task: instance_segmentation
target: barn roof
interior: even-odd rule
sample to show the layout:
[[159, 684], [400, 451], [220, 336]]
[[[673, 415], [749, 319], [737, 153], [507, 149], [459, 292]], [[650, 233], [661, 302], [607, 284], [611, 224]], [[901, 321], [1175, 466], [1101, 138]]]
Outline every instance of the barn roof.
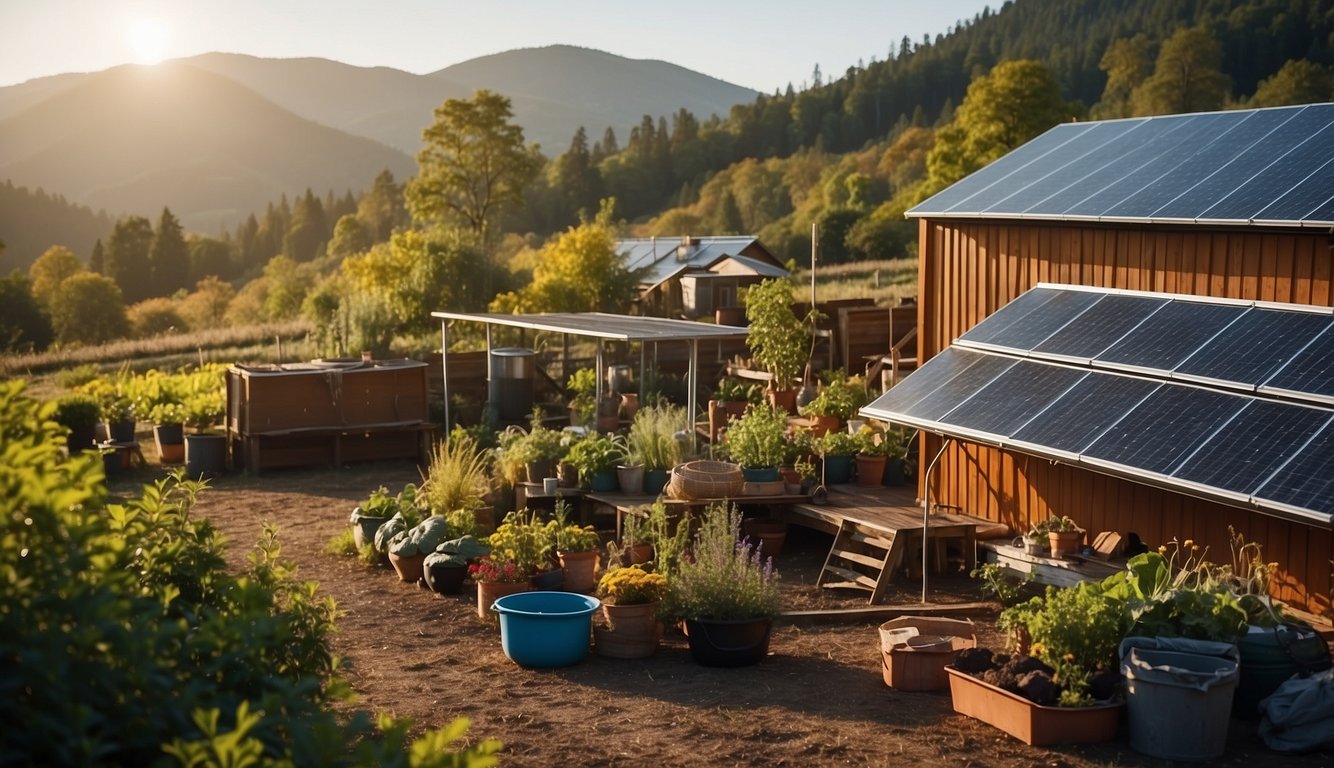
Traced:
[[1327, 528], [1334, 520], [1334, 311], [1330, 308], [1217, 299], [1194, 296], [1041, 284], [1008, 303], [863, 410], [863, 415], [967, 440], [1082, 466], [1090, 469]]
[[1061, 124], [908, 210], [909, 217], [1030, 219], [1045, 220], [1154, 223], [1209, 223], [1221, 225], [1334, 227], [1334, 103]]

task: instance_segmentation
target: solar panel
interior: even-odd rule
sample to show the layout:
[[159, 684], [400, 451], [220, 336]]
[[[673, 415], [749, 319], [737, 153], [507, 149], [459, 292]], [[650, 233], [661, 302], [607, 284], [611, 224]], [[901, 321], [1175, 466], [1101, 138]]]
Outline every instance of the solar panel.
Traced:
[[978, 192], [997, 182], [1056, 147], [1074, 139], [1091, 128], [1091, 123], [1065, 124], [1056, 126], [967, 177], [967, 184], [957, 183], [934, 195], [913, 208], [911, 212], [943, 212], [955, 207]]
[[1257, 498], [1295, 507], [1329, 514], [1334, 512], [1334, 449], [1334, 424], [1327, 423], [1320, 432], [1254, 494]]
[[965, 429], [1007, 437], [1043, 410], [1087, 375], [1087, 372], [1065, 367], [1020, 361], [952, 410], [942, 417], [942, 421]]
[[[1245, 119], [1186, 157], [1181, 162], [1165, 172], [1149, 186], [1107, 209], [1102, 216], [1145, 218], [1159, 216], [1158, 211], [1207, 177], [1293, 116], [1291, 110], [1259, 110], [1248, 113]], [[1200, 119], [1221, 119], [1225, 113], [1214, 115], [1200, 115]]]
[[1053, 402], [1038, 418], [1031, 421], [1011, 436], [1016, 441], [1052, 448], [1070, 454], [1079, 454], [1093, 441], [1162, 385], [1158, 382], [1125, 376], [1106, 374], [1088, 376]]
[[1253, 401], [1172, 473], [1173, 477], [1203, 485], [1232, 491], [1249, 496], [1278, 468], [1290, 457], [1292, 447], [1305, 444], [1330, 419], [1316, 417], [1311, 408], [1293, 404], [1265, 401]]
[[1334, 221], [1334, 214], [1329, 213], [1328, 204], [1334, 194], [1334, 159], [1317, 168], [1298, 185], [1255, 214], [1254, 219], [1285, 222], [1310, 220], [1320, 222]]
[[866, 409], [882, 412], [903, 412], [923, 398], [986, 357], [979, 352], [951, 347], [934, 357], [869, 405]]
[[1058, 126], [909, 210], [908, 216], [956, 217], [1021, 216], [1030, 218], [1255, 222], [1273, 224], [1334, 222], [1334, 107], [1331, 103], [1264, 109], [1165, 116]]
[[1144, 370], [1171, 371], [1201, 346], [1246, 312], [1246, 306], [1179, 300], [1173, 300], [1146, 319], [1095, 359], [1093, 364]]
[[1310, 344], [1295, 355], [1261, 386], [1261, 391], [1269, 391], [1315, 395], [1334, 403], [1334, 327], [1328, 329], [1316, 338]]
[[1027, 291], [1006, 304], [987, 317], [980, 323], [967, 331], [959, 337], [960, 341], [983, 344], [988, 343], [999, 332], [1048, 301], [1065, 292], [1059, 289], [1038, 286]]
[[1328, 330], [1334, 320], [1330, 315], [1305, 312], [1252, 308], [1174, 369], [1176, 375], [1194, 379], [1253, 388], [1264, 382], [1281, 366], [1294, 356], [1316, 336]]
[[1017, 362], [1014, 358], [998, 355], [982, 354], [979, 360], [963, 369], [917, 401], [899, 410], [905, 416], [918, 419], [936, 421], [1003, 373]]
[[1058, 292], [1048, 300], [1035, 307], [994, 332], [979, 333], [978, 337], [986, 337], [987, 344], [1018, 350], [1031, 350], [1101, 299], [1103, 294], [1087, 291], [1065, 290]]
[[1057, 211], [1067, 216], [1097, 217], [1103, 214], [1107, 209], [1147, 187], [1162, 176], [1165, 168], [1170, 168], [1227, 129], [1232, 122], [1239, 122], [1244, 116], [1239, 113], [1232, 113], [1231, 120], [1217, 120], [1205, 115], [1189, 115], [1154, 118], [1154, 122], [1161, 120], [1182, 123], [1177, 129], [1149, 142], [1143, 148], [1128, 152], [1116, 163], [1109, 166], [1104, 173], [1093, 175], [1077, 184], [1063, 203], [1055, 203], [1049, 208], [1032, 208], [1027, 213], [1031, 215], [1046, 211]]
[[1013, 210], [1018, 213], [1029, 205], [1013, 208], [1005, 204], [1019, 190], [1025, 190], [1049, 179], [1066, 179], [1066, 183], [1074, 175], [1069, 166], [1095, 149], [1129, 132], [1143, 121], [1113, 121], [1092, 124], [1088, 130], [1080, 134], [1078, 141], [1070, 141], [1056, 147], [1006, 176], [1003, 183], [991, 185], [966, 199], [961, 204], [990, 211]]
[[1272, 163], [1199, 215], [1202, 219], [1237, 220], [1250, 218], [1291, 190], [1314, 169], [1334, 160], [1334, 123], [1327, 123], [1325, 127]]
[[1177, 385], [1164, 387], [1155, 392], [1119, 421], [1088, 448], [1083, 455], [1111, 464], [1166, 475], [1209, 436], [1235, 416], [1238, 410], [1237, 399], [1233, 396], [1204, 389]]
[[1084, 360], [1090, 359], [1101, 353], [1135, 327], [1140, 322], [1168, 303], [1168, 299], [1122, 295], [1105, 295], [1081, 314], [1033, 348], [1034, 352]]

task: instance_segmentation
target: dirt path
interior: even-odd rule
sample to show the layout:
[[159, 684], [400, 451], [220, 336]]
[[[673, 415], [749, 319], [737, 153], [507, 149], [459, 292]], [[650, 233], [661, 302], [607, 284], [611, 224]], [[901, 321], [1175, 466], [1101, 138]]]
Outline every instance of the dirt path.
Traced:
[[[398, 581], [393, 571], [323, 554], [324, 544], [344, 527], [351, 507], [379, 484], [394, 488], [419, 478], [414, 467], [398, 464], [370, 464], [337, 471], [280, 470], [259, 477], [231, 476], [218, 480], [197, 506], [230, 540], [229, 561], [241, 564], [266, 521], [279, 525], [284, 558], [298, 563], [301, 577], [317, 581], [343, 611], [333, 649], [349, 662], [347, 676], [359, 695], [358, 706], [414, 718], [418, 728], [436, 728], [461, 715], [472, 719], [471, 738], [494, 737], [505, 742], [502, 765], [690, 766], [694, 765], [769, 766], [799, 765], [1075, 766], [1163, 764], [1132, 753], [1125, 739], [1090, 747], [1030, 748], [983, 723], [953, 713], [948, 693], [903, 693], [888, 689], [881, 680], [876, 624], [775, 627], [770, 657], [750, 669], [715, 669], [694, 665], [681, 635], [670, 631], [657, 655], [647, 660], [616, 660], [592, 656], [575, 667], [551, 671], [521, 669], [502, 655], [497, 624], [478, 619], [472, 595], [443, 597]], [[793, 607], [862, 605], [862, 598], [824, 593], [811, 586], [830, 539], [797, 529], [777, 562]], [[1226, 763], [1254, 766], [1313, 766], [1328, 763], [1328, 756], [1287, 757], [1268, 752], [1247, 723], [1233, 721]], [[971, 580], [958, 576], [939, 580], [940, 599], [973, 600], [978, 598]], [[918, 596], [906, 586], [890, 600], [913, 602]], [[974, 617], [990, 633], [991, 615]]]

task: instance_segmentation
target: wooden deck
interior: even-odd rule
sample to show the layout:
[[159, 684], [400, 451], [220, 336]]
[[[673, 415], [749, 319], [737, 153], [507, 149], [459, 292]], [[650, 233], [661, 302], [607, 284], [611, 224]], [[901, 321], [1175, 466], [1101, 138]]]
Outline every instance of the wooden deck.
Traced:
[[[920, 563], [923, 529], [922, 507], [916, 502], [911, 488], [833, 486], [824, 505], [807, 502], [793, 504], [785, 516], [789, 522], [833, 533], [835, 538], [817, 582], [821, 587], [859, 589], [870, 593], [870, 604], [879, 602], [890, 583], [903, 571], [910, 571]], [[943, 569], [949, 541], [958, 540], [966, 568], [971, 569], [976, 561], [975, 537], [980, 521], [967, 516], [948, 513], [934, 513], [925, 521], [928, 551], [937, 572]]]

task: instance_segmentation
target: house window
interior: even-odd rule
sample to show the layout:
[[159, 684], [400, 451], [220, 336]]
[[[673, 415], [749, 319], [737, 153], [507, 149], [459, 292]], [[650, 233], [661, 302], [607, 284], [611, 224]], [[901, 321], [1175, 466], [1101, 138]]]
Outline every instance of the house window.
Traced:
[[715, 307], [720, 308], [732, 307], [736, 306], [736, 287], [733, 285], [724, 285], [716, 287], [715, 298]]

